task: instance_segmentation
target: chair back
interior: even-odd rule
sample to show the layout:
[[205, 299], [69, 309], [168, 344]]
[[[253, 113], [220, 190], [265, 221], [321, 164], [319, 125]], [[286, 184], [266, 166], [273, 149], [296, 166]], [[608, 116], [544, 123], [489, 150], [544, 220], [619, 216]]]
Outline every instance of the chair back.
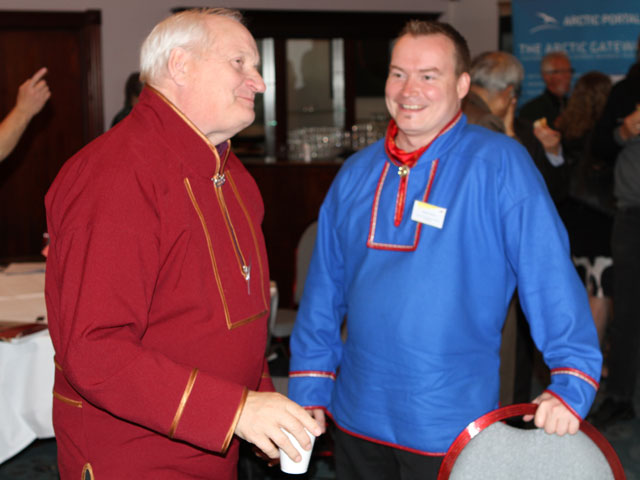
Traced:
[[471, 423], [452, 444], [444, 459], [437, 480], [519, 479], [606, 480], [620, 480], [626, 478], [621, 464], [615, 452], [607, 440], [589, 422], [583, 421], [577, 435], [550, 435], [541, 429], [517, 429], [501, 422], [503, 419], [535, 413], [537, 404], [518, 404], [496, 410]]

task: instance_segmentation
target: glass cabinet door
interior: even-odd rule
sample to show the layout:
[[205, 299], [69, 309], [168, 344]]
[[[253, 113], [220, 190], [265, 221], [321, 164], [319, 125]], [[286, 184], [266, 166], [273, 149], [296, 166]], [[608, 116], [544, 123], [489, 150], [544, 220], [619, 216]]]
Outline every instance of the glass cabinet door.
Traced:
[[439, 13], [417, 12], [362, 12], [245, 10], [247, 26], [257, 40], [261, 56], [261, 72], [267, 88], [265, 94], [256, 98], [256, 121], [234, 138], [234, 147], [243, 160], [250, 159], [269, 163], [277, 160], [306, 162], [339, 160], [383, 137], [389, 119], [384, 99], [384, 90], [388, 69], [392, 41], [409, 19], [435, 19]]
[[344, 153], [345, 137], [344, 59], [342, 39], [287, 39], [286, 44], [287, 98], [287, 156], [290, 161], [300, 161], [307, 162], [334, 159]]

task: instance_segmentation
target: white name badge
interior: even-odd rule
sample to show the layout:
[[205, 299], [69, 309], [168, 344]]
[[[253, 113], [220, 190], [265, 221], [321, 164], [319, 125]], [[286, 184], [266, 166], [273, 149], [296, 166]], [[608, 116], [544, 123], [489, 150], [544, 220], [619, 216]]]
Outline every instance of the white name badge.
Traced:
[[417, 200], [415, 200], [412, 211], [411, 219], [417, 222], [437, 228], [442, 229], [444, 222], [447, 209]]

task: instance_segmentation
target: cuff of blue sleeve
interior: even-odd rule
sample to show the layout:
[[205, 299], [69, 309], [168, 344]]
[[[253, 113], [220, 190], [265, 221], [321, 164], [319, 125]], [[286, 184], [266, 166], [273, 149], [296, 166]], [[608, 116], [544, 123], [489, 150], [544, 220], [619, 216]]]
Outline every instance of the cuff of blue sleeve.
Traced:
[[548, 388], [551, 392], [559, 397], [580, 419], [584, 419], [589, 411], [594, 400], [597, 390], [599, 386], [597, 382], [585, 374], [579, 372], [575, 373], [567, 373], [558, 368], [556, 371], [552, 370], [551, 375], [551, 384]]
[[327, 373], [321, 374], [323, 372], [291, 372], [289, 377], [288, 390], [288, 397], [302, 406], [329, 407], [332, 393], [334, 385], [335, 375]]

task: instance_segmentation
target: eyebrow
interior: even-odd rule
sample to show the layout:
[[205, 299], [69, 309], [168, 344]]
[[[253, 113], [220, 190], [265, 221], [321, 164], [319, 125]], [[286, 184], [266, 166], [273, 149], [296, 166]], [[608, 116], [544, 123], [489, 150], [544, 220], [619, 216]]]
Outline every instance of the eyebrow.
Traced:
[[[436, 67], [430, 67], [428, 68], [420, 69], [419, 68], [418, 73], [440, 73], [440, 69]], [[389, 70], [395, 69], [403, 71], [405, 71], [404, 69], [398, 66], [391, 64], [390, 63]]]
[[261, 66], [262, 60], [259, 51], [246, 50], [238, 50], [234, 52], [233, 51], [229, 54], [229, 58], [232, 59], [240, 56], [248, 60], [255, 56], [257, 62], [252, 62], [255, 67]]

